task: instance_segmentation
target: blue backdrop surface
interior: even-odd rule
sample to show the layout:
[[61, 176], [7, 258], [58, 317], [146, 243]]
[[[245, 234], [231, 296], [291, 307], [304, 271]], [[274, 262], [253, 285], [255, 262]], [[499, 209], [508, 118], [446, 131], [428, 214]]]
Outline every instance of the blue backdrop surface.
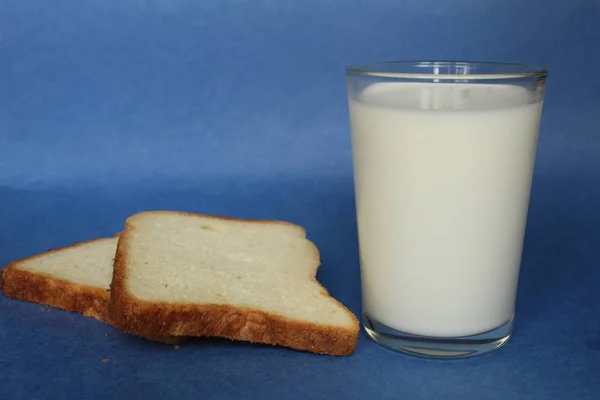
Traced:
[[318, 356], [285, 349], [216, 340], [195, 340], [177, 349], [125, 336], [98, 321], [61, 311], [42, 312], [39, 307], [0, 296], [0, 399], [256, 398], [433, 399], [508, 398], [531, 399], [600, 399], [600, 133], [600, 74], [600, 1], [513, 0], [426, 0], [184, 1], [99, 0], [7, 1], [0, 2], [0, 265], [51, 248], [120, 231], [127, 216], [140, 210], [173, 209], [249, 218], [284, 219], [304, 226], [323, 254], [318, 278], [330, 293], [360, 315], [360, 285], [344, 67], [355, 62], [407, 59], [453, 59], [520, 62], [541, 65], [550, 69], [522, 267], [514, 338], [502, 350], [481, 358], [452, 362], [415, 359], [386, 351], [361, 335], [355, 354], [344, 358]]

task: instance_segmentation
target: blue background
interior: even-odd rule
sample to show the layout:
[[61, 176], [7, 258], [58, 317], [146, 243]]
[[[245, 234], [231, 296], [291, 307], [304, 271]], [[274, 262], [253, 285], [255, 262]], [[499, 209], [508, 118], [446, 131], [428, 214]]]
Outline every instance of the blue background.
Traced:
[[362, 334], [354, 356], [342, 358], [318, 356], [285, 349], [216, 340], [196, 340], [177, 349], [125, 336], [97, 321], [61, 311], [41, 312], [40, 307], [0, 297], [0, 399], [119, 398], [242, 398], [447, 399], [482, 398], [533, 399], [600, 399], [600, 142], [599, 125], [600, 1], [513, 0], [345, 0], [264, 1], [6, 0], [0, 2], [0, 265], [57, 246], [111, 234], [122, 228], [125, 217], [143, 209], [174, 209], [252, 218], [286, 219], [304, 226], [323, 254], [319, 278], [333, 295], [360, 314], [360, 289], [344, 67], [355, 62], [406, 59], [456, 59], [521, 62], [542, 65], [550, 70], [523, 261], [514, 338], [502, 350], [481, 358], [459, 361], [431, 361], [402, 356], [380, 348]]

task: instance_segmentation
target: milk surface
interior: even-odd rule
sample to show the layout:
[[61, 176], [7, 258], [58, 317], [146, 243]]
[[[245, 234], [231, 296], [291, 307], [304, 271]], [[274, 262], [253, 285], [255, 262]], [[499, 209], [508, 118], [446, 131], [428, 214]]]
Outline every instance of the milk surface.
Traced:
[[491, 330], [507, 322], [513, 315], [542, 103], [534, 93], [518, 86], [414, 83], [377, 83], [369, 86], [359, 95], [349, 100], [351, 123], [361, 264], [363, 311], [378, 321], [394, 329], [413, 334], [440, 337], [466, 336]]

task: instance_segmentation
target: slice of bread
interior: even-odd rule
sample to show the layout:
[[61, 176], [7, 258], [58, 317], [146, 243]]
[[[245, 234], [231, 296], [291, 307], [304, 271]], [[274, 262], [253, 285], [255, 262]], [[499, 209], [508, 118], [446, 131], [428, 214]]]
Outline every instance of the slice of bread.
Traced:
[[[7, 296], [12, 298], [46, 305], [73, 312], [77, 312], [109, 324], [111, 324], [108, 312], [109, 295], [109, 287], [112, 277], [113, 261], [117, 245], [117, 238], [103, 238], [80, 243], [72, 246], [56, 249], [30, 257], [18, 260], [5, 267], [0, 273], [0, 290]], [[166, 336], [144, 335], [149, 340], [173, 344], [178, 342], [179, 338]]]
[[111, 289], [110, 313], [116, 327], [126, 332], [145, 335], [213, 336], [266, 344], [279, 345], [321, 354], [346, 355], [352, 353], [357, 343], [359, 330], [358, 320], [349, 310], [331, 296], [316, 280], [316, 272], [320, 263], [318, 250], [306, 237], [304, 229], [291, 223], [241, 220], [178, 212], [157, 211], [140, 213], [129, 218], [119, 240]]

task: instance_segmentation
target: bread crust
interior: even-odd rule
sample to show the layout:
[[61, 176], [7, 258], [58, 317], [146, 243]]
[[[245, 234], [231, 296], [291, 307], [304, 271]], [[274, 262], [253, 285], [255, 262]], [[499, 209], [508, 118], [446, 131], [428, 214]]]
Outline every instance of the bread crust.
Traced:
[[[314, 353], [341, 356], [351, 355], [356, 347], [359, 333], [359, 324], [354, 314], [338, 301], [329, 295], [325, 288], [321, 286], [323, 296], [328, 297], [346, 311], [354, 323], [351, 329], [336, 328], [292, 319], [268, 313], [256, 309], [214, 304], [188, 304], [149, 302], [141, 300], [130, 294], [127, 287], [127, 254], [131, 233], [135, 230], [134, 221], [142, 215], [138, 213], [127, 220], [125, 229], [120, 236], [115, 259], [109, 307], [109, 313], [116, 327], [126, 332], [137, 334], [220, 337], [257, 343], [277, 345]], [[275, 221], [253, 221], [181, 212], [157, 211], [156, 213], [170, 213], [174, 214], [252, 223], [280, 223], [294, 226], [305, 233], [304, 229], [291, 223]], [[316, 272], [320, 263], [318, 250], [314, 246], [316, 261], [312, 278], [316, 282]]]
[[[46, 305], [72, 312], [76, 312], [108, 324], [112, 326], [108, 310], [110, 295], [107, 289], [78, 284], [49, 275], [20, 268], [21, 263], [56, 252], [80, 246], [87, 243], [102, 241], [107, 239], [95, 239], [69, 246], [53, 249], [40, 254], [14, 261], [0, 271], [0, 291], [5, 295], [14, 299]], [[180, 338], [175, 337], [152, 335], [142, 335], [148, 340], [170, 344], [178, 343]]]
[[107, 291], [97, 288], [74, 284], [70, 282], [48, 276], [35, 272], [19, 269], [17, 265], [8, 265], [2, 270], [0, 280], [0, 289], [7, 296], [12, 298], [46, 305], [72, 312], [77, 312], [104, 322], [108, 321], [108, 305], [109, 295]]

